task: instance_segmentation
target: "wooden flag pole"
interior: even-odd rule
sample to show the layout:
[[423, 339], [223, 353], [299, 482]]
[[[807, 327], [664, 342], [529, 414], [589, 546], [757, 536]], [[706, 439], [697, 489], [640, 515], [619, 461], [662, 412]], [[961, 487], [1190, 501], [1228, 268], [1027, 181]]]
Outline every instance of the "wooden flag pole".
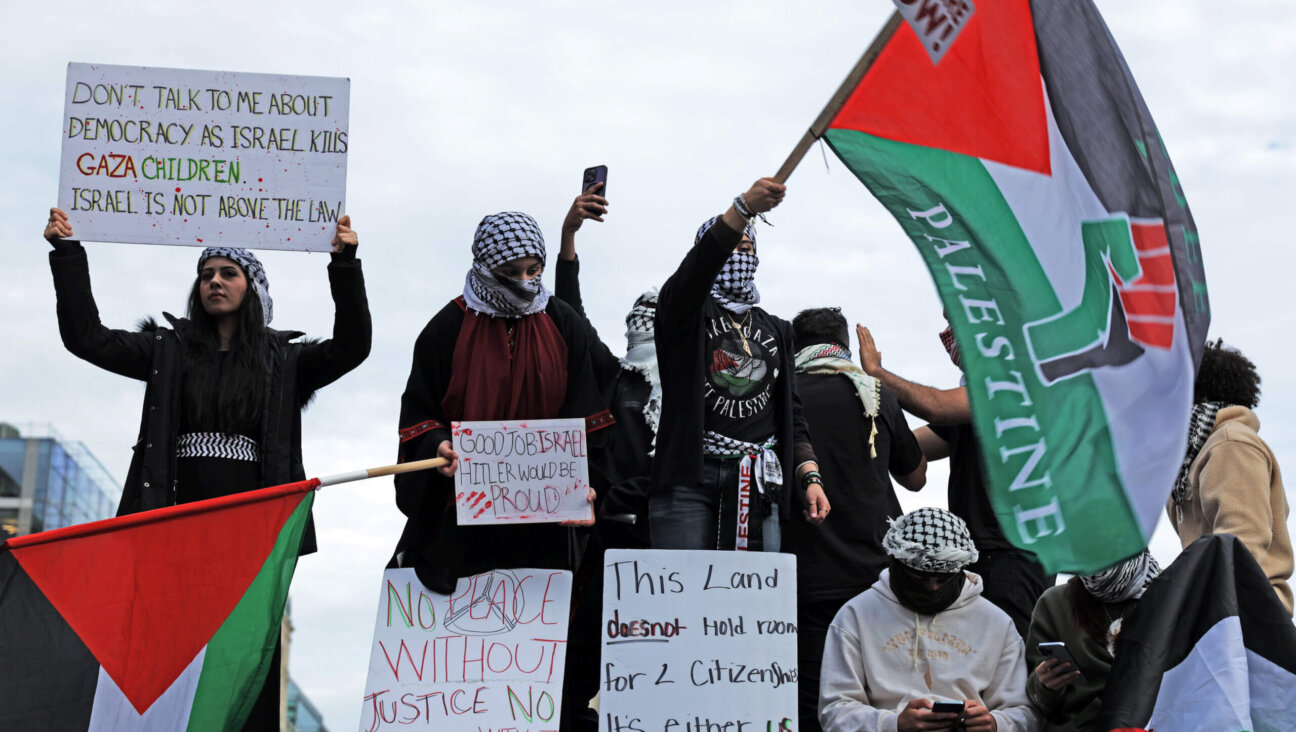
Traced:
[[450, 464], [446, 457], [429, 459], [354, 471], [336, 474], [319, 478], [320, 487], [376, 477], [414, 472], [441, 467]]
[[828, 125], [839, 111], [903, 21], [902, 15], [894, 11], [890, 18], [816, 119], [787, 158], [774, 177], [777, 182], [784, 183], [816, 140], [822, 137]]

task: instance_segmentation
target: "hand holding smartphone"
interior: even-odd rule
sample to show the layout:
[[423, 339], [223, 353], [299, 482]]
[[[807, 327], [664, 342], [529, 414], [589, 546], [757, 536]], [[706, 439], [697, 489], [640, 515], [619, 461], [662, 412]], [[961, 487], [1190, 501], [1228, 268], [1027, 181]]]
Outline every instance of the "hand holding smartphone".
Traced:
[[1045, 642], [1037, 644], [1037, 648], [1042, 656], [1046, 659], [1054, 658], [1063, 663], [1070, 664], [1071, 669], [1080, 673], [1080, 679], [1085, 680], [1083, 673], [1064, 643], [1060, 642]]
[[963, 702], [947, 701], [935, 701], [931, 709], [932, 713], [947, 714], [962, 714], [965, 710], [965, 706]]

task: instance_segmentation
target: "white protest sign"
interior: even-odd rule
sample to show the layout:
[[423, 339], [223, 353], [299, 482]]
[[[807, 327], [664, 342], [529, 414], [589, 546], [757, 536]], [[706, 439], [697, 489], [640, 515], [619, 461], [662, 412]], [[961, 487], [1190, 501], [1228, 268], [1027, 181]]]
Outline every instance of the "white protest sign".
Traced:
[[797, 689], [796, 564], [794, 555], [773, 553], [652, 550], [608, 550], [604, 562], [605, 581], [600, 684], [600, 732], [783, 732], [794, 729], [797, 716]]
[[927, 51], [934, 65], [939, 63], [973, 15], [975, 8], [972, 0], [893, 0], [898, 10], [912, 28]]
[[572, 576], [569, 571], [528, 569], [497, 570], [459, 580], [453, 595], [441, 595], [424, 588], [413, 569], [389, 569], [384, 572], [359, 729], [364, 732], [395, 728], [446, 731], [511, 730], [515, 732], [546, 732], [558, 730], [564, 672]]
[[456, 422], [452, 424], [453, 446], [460, 459], [460, 466], [455, 476], [458, 525], [556, 522], [570, 519], [585, 520], [593, 518], [593, 506], [588, 502], [589, 480], [585, 423], [583, 419], [569, 419], [487, 422]]
[[328, 251], [345, 204], [350, 83], [349, 79], [69, 63], [67, 75], [58, 204], [67, 213], [76, 237], [81, 240], [201, 246], [226, 245], [268, 249]]

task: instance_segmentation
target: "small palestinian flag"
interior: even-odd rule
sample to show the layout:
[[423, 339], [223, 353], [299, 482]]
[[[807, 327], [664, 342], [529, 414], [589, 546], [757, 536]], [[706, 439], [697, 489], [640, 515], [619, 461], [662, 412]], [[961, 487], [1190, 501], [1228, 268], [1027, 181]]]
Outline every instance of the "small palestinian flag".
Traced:
[[241, 728], [260, 692], [279, 635], [284, 606], [318, 479], [296, 483], [10, 539], [0, 550], [0, 730], [113, 730], [228, 730]]
[[[1005, 533], [1014, 544], [1037, 554], [1049, 571], [1087, 572], [1104, 568], [1146, 547], [1184, 456], [1196, 358], [1200, 357], [1210, 317], [1199, 241], [1184, 195], [1154, 123], [1110, 33], [1090, 0], [997, 0], [979, 3], [936, 65], [911, 27], [894, 20], [872, 65], [826, 126], [822, 138], [900, 222], [928, 265], [958, 342], [993, 506]], [[929, 36], [945, 21], [942, 3], [923, 1], [922, 27]]]
[[1147, 590], [1118, 640], [1114, 664], [1108, 677], [1100, 729], [1124, 732], [1175, 732], [1183, 730], [1210, 730], [1214, 732], [1274, 732], [1296, 730], [1296, 628], [1265, 574], [1240, 540], [1230, 535], [1206, 536], [1190, 545]]

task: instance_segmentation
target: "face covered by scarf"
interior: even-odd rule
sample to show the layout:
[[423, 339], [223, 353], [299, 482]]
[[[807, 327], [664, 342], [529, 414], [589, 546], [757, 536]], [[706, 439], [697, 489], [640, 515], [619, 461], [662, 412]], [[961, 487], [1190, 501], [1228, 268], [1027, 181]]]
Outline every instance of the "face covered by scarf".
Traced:
[[640, 373], [651, 386], [650, 394], [644, 405], [643, 412], [647, 424], [655, 436], [659, 424], [662, 392], [655, 342], [655, 320], [658, 290], [654, 287], [638, 297], [626, 317], [627, 354], [621, 361], [622, 368]]
[[253, 291], [261, 303], [265, 325], [269, 325], [273, 317], [273, 301], [269, 294], [268, 280], [263, 265], [253, 253], [243, 248], [229, 247], [208, 247], [201, 253], [197, 266], [198, 275], [201, 275], [203, 266], [207, 260], [213, 257], [222, 257], [232, 260], [241, 267]]
[[1158, 561], [1145, 549], [1143, 552], [1120, 563], [1094, 574], [1080, 577], [1081, 582], [1087, 591], [1097, 599], [1106, 603], [1118, 603], [1140, 598], [1148, 586], [1161, 572]]
[[467, 275], [463, 294], [468, 307], [488, 315], [506, 317], [519, 317], [543, 311], [547, 306], [550, 294], [538, 276], [529, 280], [515, 280], [495, 273], [494, 269], [504, 264], [526, 257], [537, 257], [542, 267], [546, 258], [545, 244], [540, 228], [531, 216], [518, 212], [502, 212], [484, 217], [476, 231], [472, 248], [474, 262]]
[[[959, 597], [965, 581], [964, 568], [977, 560], [979, 556], [966, 525], [962, 519], [947, 510], [924, 506], [893, 521], [883, 540], [883, 548], [893, 560], [893, 570], [890, 574], [891, 588], [903, 605], [920, 614], [933, 615], [949, 607]], [[928, 588], [926, 580], [933, 577], [947, 580], [936, 590]]]
[[[761, 300], [754, 282], [754, 276], [760, 261], [754, 252], [741, 252], [735, 250], [718, 275], [712, 287], [710, 294], [723, 308], [740, 316]], [[699, 227], [694, 244], [700, 244], [704, 234], [716, 223], [718, 217], [713, 217]], [[756, 239], [754, 226], [749, 224], [743, 233], [751, 240], [754, 249]]]

